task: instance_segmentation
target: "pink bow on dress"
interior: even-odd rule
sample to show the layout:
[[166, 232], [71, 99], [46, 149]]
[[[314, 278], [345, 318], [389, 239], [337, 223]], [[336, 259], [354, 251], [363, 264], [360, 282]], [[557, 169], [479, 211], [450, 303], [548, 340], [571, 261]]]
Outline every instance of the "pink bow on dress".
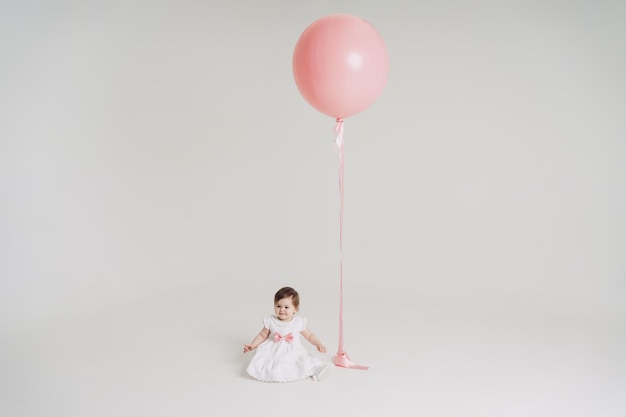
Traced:
[[274, 342], [286, 341], [286, 342], [290, 343], [292, 342], [294, 338], [292, 333], [290, 333], [284, 336], [279, 333], [275, 333], [274, 340]]

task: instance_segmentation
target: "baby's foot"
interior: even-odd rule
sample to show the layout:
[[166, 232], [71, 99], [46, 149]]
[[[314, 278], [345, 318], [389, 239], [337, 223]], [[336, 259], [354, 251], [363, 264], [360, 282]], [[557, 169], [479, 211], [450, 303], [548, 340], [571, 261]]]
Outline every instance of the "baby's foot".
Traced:
[[321, 366], [311, 378], [315, 381], [321, 381], [325, 380], [328, 376], [329, 375], [329, 371], [328, 371], [331, 366], [331, 364], [328, 364]]

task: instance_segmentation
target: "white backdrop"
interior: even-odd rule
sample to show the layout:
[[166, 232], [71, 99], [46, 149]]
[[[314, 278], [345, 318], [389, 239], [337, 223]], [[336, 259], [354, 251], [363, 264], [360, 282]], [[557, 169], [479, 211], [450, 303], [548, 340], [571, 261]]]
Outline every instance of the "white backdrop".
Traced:
[[[118, 403], [107, 401], [109, 385], [92, 386], [110, 408], [95, 408], [88, 395], [71, 408], [83, 379], [58, 369], [81, 369], [92, 360], [71, 361], [94, 347], [112, 353], [98, 341], [122, 322], [129, 328], [109, 335], [121, 341], [151, 322], [156, 336], [170, 317], [179, 317], [211, 352], [237, 351], [255, 335], [262, 315], [270, 311], [273, 293], [282, 285], [294, 285], [331, 351], [336, 342], [338, 206], [337, 163], [332, 141], [333, 120], [315, 111], [299, 96], [291, 72], [291, 54], [301, 31], [316, 18], [341, 11], [368, 19], [382, 34], [390, 53], [388, 88], [369, 110], [346, 120], [345, 275], [347, 314], [354, 344], [374, 363], [389, 352], [370, 344], [386, 326], [380, 320], [424, 317], [425, 304], [451, 320], [407, 322], [413, 347], [428, 328], [453, 327], [460, 317], [480, 317], [476, 323], [513, 314], [525, 329], [550, 322], [543, 336], [567, 329], [572, 338], [558, 347], [565, 350], [582, 341], [592, 341], [578, 352], [579, 369], [562, 362], [567, 379], [601, 386], [583, 408], [575, 399], [590, 387], [575, 384], [558, 392], [564, 404], [528, 401], [520, 415], [556, 415], [569, 403], [568, 415], [623, 415], [624, 403], [617, 394], [626, 388], [626, 160], [626, 3], [617, 1], [475, 1], [267, 1], [50, 2], [6, 1], [0, 7], [0, 355], [0, 414], [9, 416], [60, 415], [159, 415], [157, 410], [171, 410], [148, 396], [122, 396]], [[514, 415], [504, 399], [501, 407], [440, 408], [428, 402], [429, 415]], [[176, 416], [212, 412], [199, 384], [196, 407]], [[217, 318], [228, 331], [229, 338], [216, 340], [209, 334]], [[232, 371], [210, 369], [227, 389]], [[121, 353], [115, 365], [123, 372], [134, 359]], [[454, 355], [443, 341], [436, 345], [442, 361]], [[72, 351], [76, 336], [90, 334], [90, 342]], [[267, 390], [245, 380], [239, 373], [234, 376], [250, 390]], [[378, 393], [386, 381], [383, 373], [370, 386]], [[429, 387], [406, 376], [403, 387]], [[53, 351], [42, 347], [57, 337], [64, 341]], [[60, 367], [29, 367], [34, 358]], [[454, 388], [443, 383], [434, 398]], [[520, 327], [501, 325], [514, 336]], [[374, 378], [372, 372], [346, 378]], [[389, 380], [400, 378], [390, 366]], [[172, 396], [171, 411], [181, 398]]]

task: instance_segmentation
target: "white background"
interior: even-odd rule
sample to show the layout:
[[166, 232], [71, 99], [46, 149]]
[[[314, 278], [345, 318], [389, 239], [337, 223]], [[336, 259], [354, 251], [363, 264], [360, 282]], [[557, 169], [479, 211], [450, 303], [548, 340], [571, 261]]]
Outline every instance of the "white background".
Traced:
[[[278, 1], [12, 1], [0, 4], [0, 416], [109, 416], [306, 415], [545, 416], [622, 416], [626, 414], [626, 48], [626, 4], [622, 1]], [[335, 368], [327, 381], [269, 385], [247, 378], [242, 348], [260, 329], [262, 316], [271, 313], [274, 291], [287, 284], [301, 291], [302, 313], [332, 353], [337, 350], [338, 274], [338, 215], [337, 161], [332, 142], [333, 120], [310, 107], [298, 93], [291, 73], [291, 56], [299, 35], [314, 19], [342, 11], [370, 20], [384, 38], [391, 58], [387, 89], [372, 107], [346, 121], [346, 170], [344, 267], [346, 349], [355, 361], [372, 367], [367, 372]]]

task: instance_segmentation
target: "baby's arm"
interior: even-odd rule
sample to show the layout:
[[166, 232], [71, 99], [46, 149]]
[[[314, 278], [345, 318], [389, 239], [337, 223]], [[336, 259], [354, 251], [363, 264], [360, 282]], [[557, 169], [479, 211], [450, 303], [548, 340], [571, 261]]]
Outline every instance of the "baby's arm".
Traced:
[[306, 340], [316, 347], [318, 351], [324, 353], [326, 352], [326, 348], [315, 334], [311, 332], [308, 328], [305, 328], [301, 333]]
[[254, 349], [264, 341], [268, 338], [270, 332], [268, 328], [263, 328], [250, 344], [244, 344], [244, 348], [243, 352], [245, 353]]

